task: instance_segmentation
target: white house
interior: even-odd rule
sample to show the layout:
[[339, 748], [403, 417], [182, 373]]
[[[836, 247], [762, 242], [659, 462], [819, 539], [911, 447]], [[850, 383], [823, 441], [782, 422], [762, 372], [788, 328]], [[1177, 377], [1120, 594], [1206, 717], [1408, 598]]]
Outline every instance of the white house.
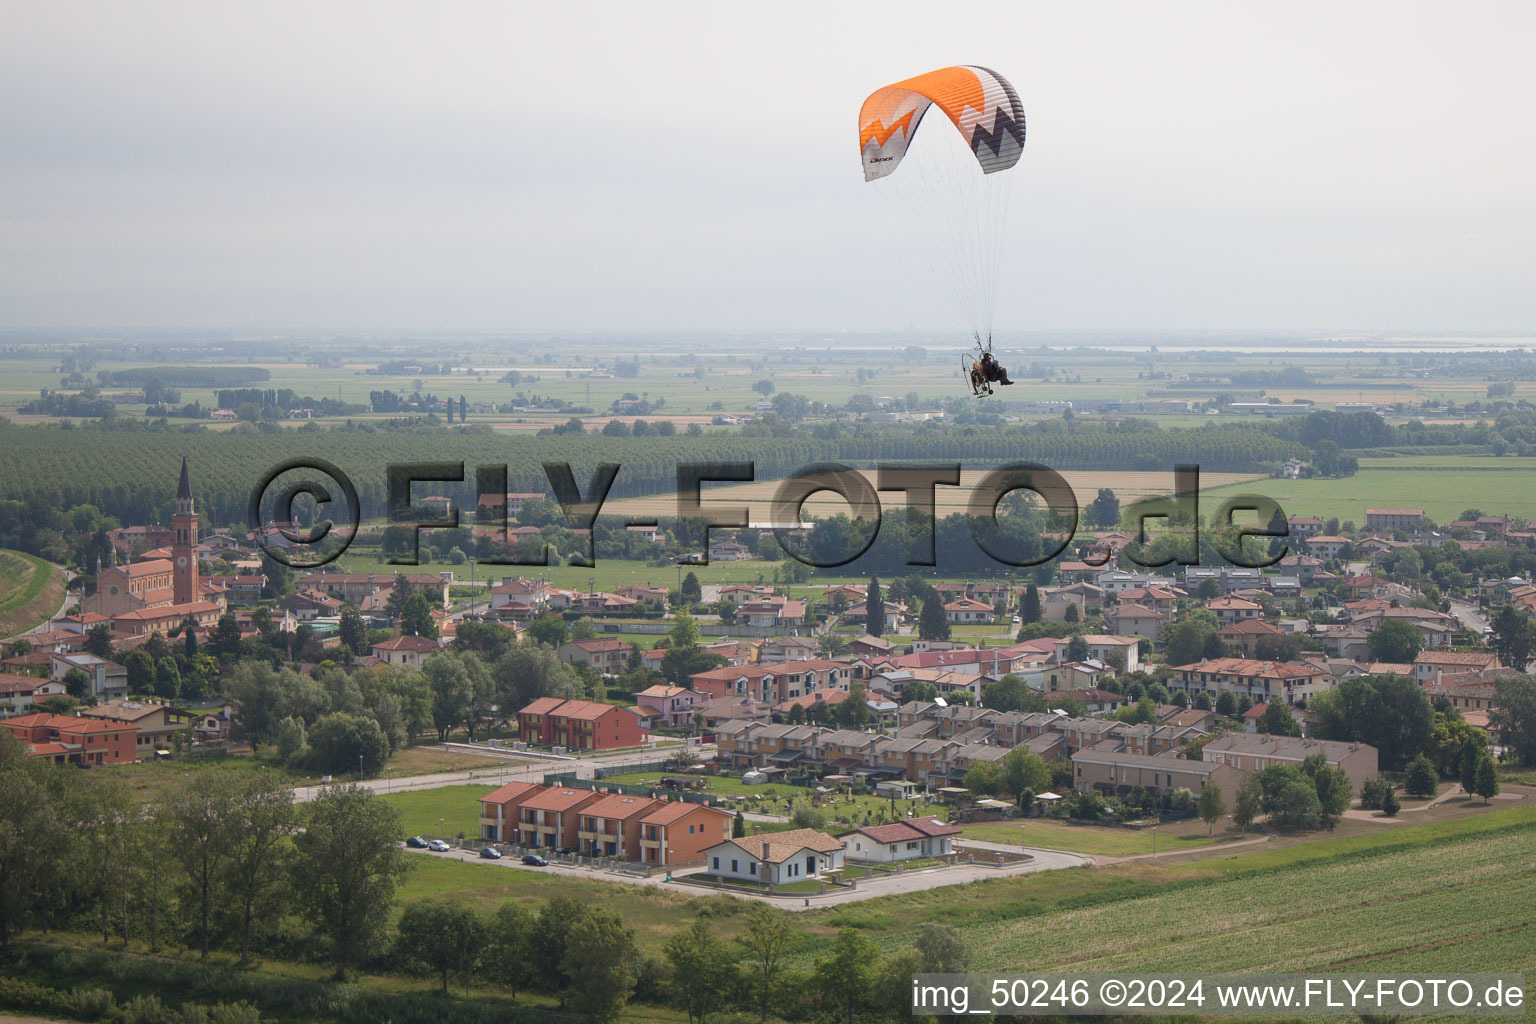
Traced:
[[867, 826], [839, 836], [845, 845], [847, 857], [851, 860], [885, 863], [914, 859], [946, 856], [953, 852], [953, 837], [961, 834], [961, 829], [929, 817], [911, 819], [878, 826]]
[[829, 871], [839, 870], [843, 865], [845, 850], [842, 840], [812, 829], [799, 829], [789, 831], [729, 839], [705, 850], [706, 873], [728, 879], [737, 879], [775, 885], [814, 879]]

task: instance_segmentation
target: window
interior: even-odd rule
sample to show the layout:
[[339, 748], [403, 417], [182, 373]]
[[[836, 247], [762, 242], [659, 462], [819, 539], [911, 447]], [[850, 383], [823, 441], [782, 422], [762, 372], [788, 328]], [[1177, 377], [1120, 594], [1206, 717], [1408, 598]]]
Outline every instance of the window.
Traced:
[[712, 860], [712, 865], [713, 869], [718, 870], [720, 866], [720, 861], [718, 857], [714, 857]]
[[754, 863], [749, 864], [749, 874], [756, 875], [758, 866], [756, 862], [752, 862]]
[[738, 862], [735, 858], [731, 862], [731, 873], [739, 873], [739, 869]]
[[689, 833], [690, 835], [694, 834], [695, 830], [695, 826], [691, 825], [689, 827]]

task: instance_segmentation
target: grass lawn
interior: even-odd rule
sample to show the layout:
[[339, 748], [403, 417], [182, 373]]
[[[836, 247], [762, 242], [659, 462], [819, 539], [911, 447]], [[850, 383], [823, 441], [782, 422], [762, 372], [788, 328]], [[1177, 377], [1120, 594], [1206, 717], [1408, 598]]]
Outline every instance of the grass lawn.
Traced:
[[[788, 813], [787, 800], [809, 799], [815, 795], [814, 788], [778, 783], [769, 783], [750, 786], [742, 783], [738, 775], [701, 776], [705, 782], [707, 791], [724, 796], [746, 796], [756, 799], [754, 804], [742, 805], [746, 810], [778, 814]], [[834, 795], [823, 807], [830, 819], [864, 813], [877, 820], [892, 820], [892, 802], [888, 799], [860, 793], [850, 797], [843, 794]], [[603, 781], [640, 786], [658, 785], [660, 776], [654, 772], [606, 776]], [[938, 813], [937, 809], [920, 801], [896, 800], [894, 818], [903, 818], [910, 809], [920, 816]], [[736, 807], [734, 803], [727, 803], [728, 807]]]
[[65, 585], [62, 570], [41, 558], [17, 551], [0, 550], [0, 637], [9, 637], [35, 627], [57, 611], [65, 598]]
[[[196, 773], [223, 767], [233, 771], [272, 773], [296, 786], [317, 784], [321, 774], [278, 764], [266, 757], [256, 757], [246, 752], [201, 758], [187, 757], [170, 761], [143, 761], [112, 766], [104, 776], [122, 780], [140, 800], [148, 802], [178, 788]], [[381, 778], [400, 778], [440, 772], [483, 769], [489, 772], [528, 763], [521, 760], [481, 757], [426, 747], [406, 747], [386, 763]], [[438, 791], [420, 791], [415, 795], [423, 796]], [[481, 791], [482, 787], [461, 787], [461, 789]], [[350, 781], [352, 776], [338, 777], [338, 781]], [[478, 834], [477, 822], [469, 834]], [[478, 815], [477, 804], [473, 815]]]
[[496, 787], [488, 785], [460, 785], [423, 790], [384, 794], [383, 798], [400, 813], [404, 830], [410, 835], [427, 835], [453, 837], [461, 834], [471, 838], [480, 836], [478, 798], [490, 792]]
[[415, 867], [399, 887], [397, 907], [422, 898], [443, 898], [463, 901], [486, 915], [508, 900], [529, 901], [529, 909], [536, 913], [542, 903], [558, 895], [618, 912], [636, 933], [636, 942], [644, 955], [660, 955], [662, 946], [671, 934], [687, 926], [701, 911], [709, 911], [716, 924], [716, 935], [730, 939], [740, 930], [734, 918], [744, 905], [728, 895], [699, 890], [694, 893], [592, 879], [576, 878], [535, 868], [510, 867], [503, 862], [467, 862], [415, 852], [408, 861]]
[[445, 772], [483, 769], [489, 772], [528, 764], [528, 760], [481, 756], [427, 746], [402, 748], [386, 764], [380, 777], [397, 778]]
[[[1153, 853], [1153, 837], [1150, 829], [1138, 830], [1092, 825], [1078, 825], [1033, 818], [1021, 820], [969, 824], [962, 827], [965, 836], [980, 841], [1038, 847], [1105, 856], [1127, 856]], [[1205, 823], [1196, 820], [1157, 827], [1157, 853], [1171, 852], [1203, 846], [1229, 837], [1219, 834], [1208, 837]]]
[[233, 754], [219, 757], [194, 758], [188, 757], [170, 761], [144, 761], [117, 765], [103, 770], [103, 776], [123, 781], [140, 800], [149, 802], [178, 789], [197, 773], [221, 768], [234, 771], [267, 773], [274, 774], [297, 786], [318, 782], [318, 777], [246, 754]]
[[[725, 876], [703, 873], [689, 875], [690, 877], [749, 890], [765, 891], [769, 888], [767, 884], [751, 880], [746, 880], [730, 876]], [[774, 893], [819, 893], [824, 882], [817, 880], [805, 880], [791, 883], [783, 883], [773, 886]]]

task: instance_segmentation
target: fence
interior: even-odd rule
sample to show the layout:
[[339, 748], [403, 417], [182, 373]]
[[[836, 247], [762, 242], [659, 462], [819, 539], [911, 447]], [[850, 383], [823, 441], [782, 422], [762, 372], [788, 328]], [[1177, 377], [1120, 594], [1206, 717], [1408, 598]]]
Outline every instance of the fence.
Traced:
[[[719, 806], [719, 798], [714, 794], [671, 789], [659, 786], [642, 786], [609, 782], [602, 778], [582, 779], [571, 773], [552, 773], [544, 776], [544, 785], [589, 790], [603, 789], [620, 795], [657, 798], [664, 796], [676, 800], [713, 806]], [[624, 766], [623, 774], [661, 770], [660, 761], [650, 766]]]

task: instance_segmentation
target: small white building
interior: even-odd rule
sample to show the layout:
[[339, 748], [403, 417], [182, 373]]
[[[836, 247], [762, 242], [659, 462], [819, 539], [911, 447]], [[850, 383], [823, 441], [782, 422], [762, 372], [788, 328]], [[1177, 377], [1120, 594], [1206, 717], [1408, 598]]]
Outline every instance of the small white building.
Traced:
[[910, 819], [889, 824], [861, 828], [838, 837], [844, 842], [849, 860], [885, 863], [924, 858], [942, 857], [953, 853], [953, 837], [961, 834], [961, 829], [930, 817]]
[[774, 885], [810, 880], [843, 867], [845, 850], [841, 839], [812, 829], [799, 829], [730, 839], [704, 850], [706, 873], [728, 879], [736, 879]]

